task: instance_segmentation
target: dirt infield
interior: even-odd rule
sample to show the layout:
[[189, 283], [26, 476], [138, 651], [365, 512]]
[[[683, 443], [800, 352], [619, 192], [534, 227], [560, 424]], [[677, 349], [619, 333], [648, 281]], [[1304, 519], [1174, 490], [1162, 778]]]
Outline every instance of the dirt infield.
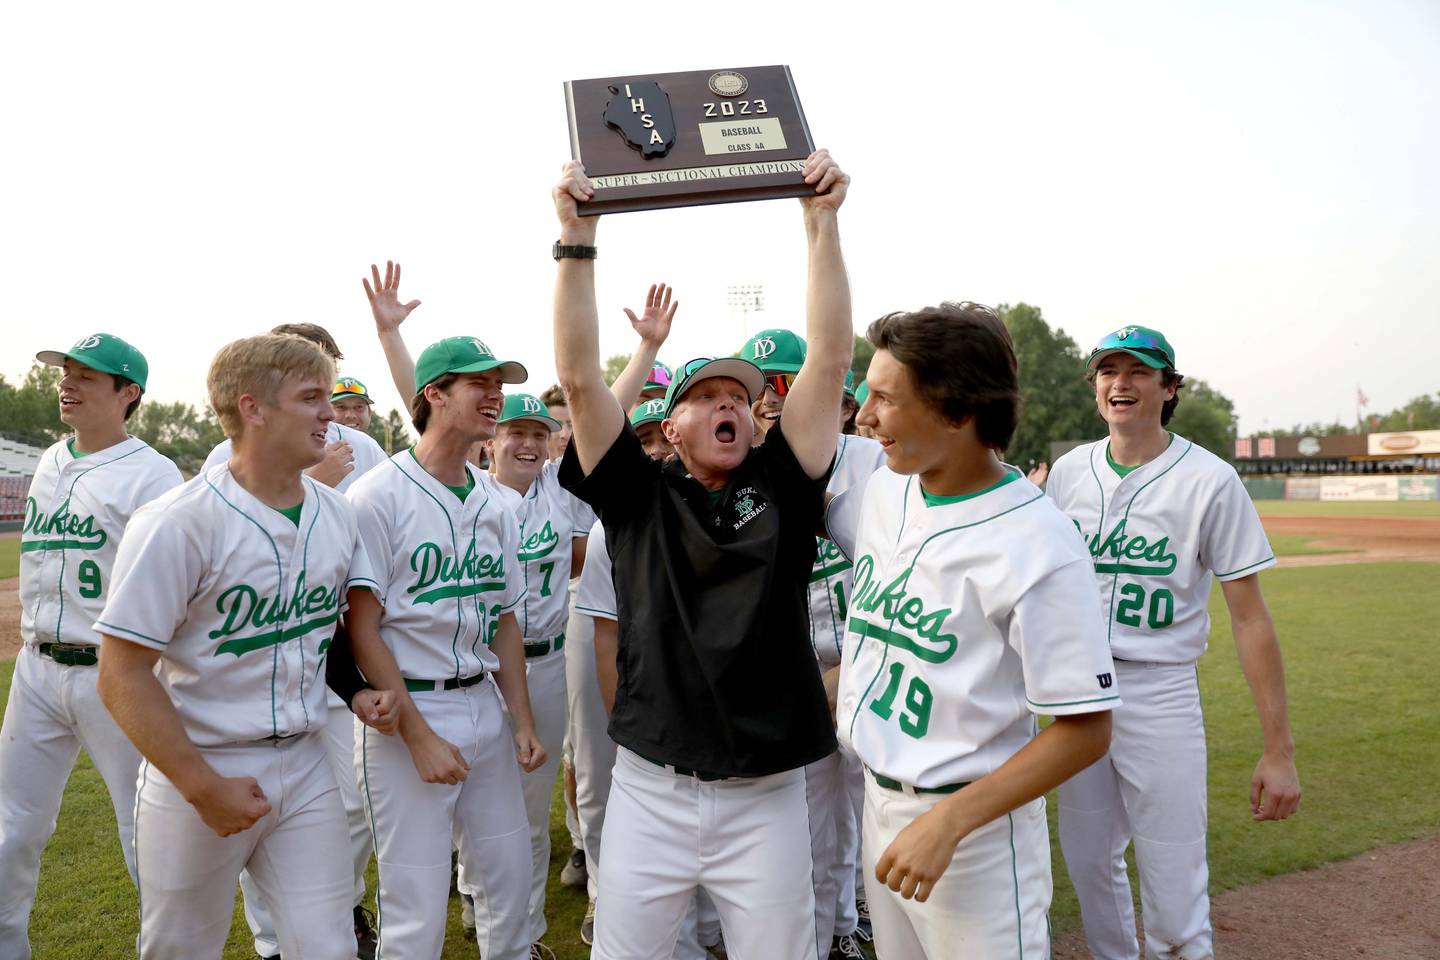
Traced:
[[[1440, 837], [1380, 848], [1312, 871], [1291, 874], [1220, 894], [1211, 901], [1216, 954], [1230, 960], [1271, 960], [1277, 956], [1310, 960], [1353, 960], [1360, 957], [1381, 960], [1431, 960], [1440, 955]], [[1090, 960], [1082, 935], [1078, 930], [1056, 939], [1052, 960]]]
[[1440, 562], [1440, 517], [1349, 517], [1327, 516], [1271, 516], [1262, 516], [1262, 523], [1269, 534], [1298, 535], [1312, 539], [1315, 545], [1345, 552], [1304, 556], [1281, 557], [1280, 567], [1324, 565], [1399, 560]]

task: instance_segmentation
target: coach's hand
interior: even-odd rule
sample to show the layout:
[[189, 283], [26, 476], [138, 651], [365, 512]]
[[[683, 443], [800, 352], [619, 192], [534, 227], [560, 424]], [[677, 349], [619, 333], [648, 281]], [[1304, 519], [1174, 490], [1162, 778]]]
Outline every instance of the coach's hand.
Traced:
[[800, 198], [806, 213], [821, 212], [835, 213], [843, 203], [848, 192], [850, 178], [837, 164], [826, 149], [821, 148], [810, 155], [803, 170], [804, 181], [814, 187], [816, 196]]
[[951, 863], [960, 839], [941, 812], [932, 809], [914, 820], [900, 832], [878, 860], [875, 872], [876, 878], [904, 898], [925, 902], [936, 883]]
[[352, 712], [365, 724], [386, 735], [393, 735], [398, 728], [399, 716], [396, 693], [389, 690], [377, 690], [366, 688], [357, 692], [351, 704]]
[[378, 331], [385, 332], [397, 330], [410, 313], [422, 303], [418, 299], [402, 304], [399, 300], [398, 288], [400, 283], [401, 264], [388, 260], [383, 281], [377, 265], [371, 264], [373, 287], [370, 280], [361, 278]]
[[317, 464], [305, 471], [306, 475], [319, 482], [334, 488], [353, 470], [354, 453], [349, 443], [342, 440], [326, 444], [324, 458]]
[[223, 838], [245, 831], [270, 812], [271, 807], [257, 780], [250, 777], [216, 777], [195, 798], [188, 798], [205, 824]]
[[531, 728], [518, 730], [515, 737], [517, 748], [517, 759], [523, 770], [528, 773], [533, 772], [545, 763], [547, 754], [535, 731]]
[[469, 767], [458, 748], [428, 729], [406, 744], [410, 750], [413, 762], [423, 782], [457, 785], [466, 779]]
[[592, 199], [595, 192], [580, 162], [571, 160], [563, 165], [561, 181], [552, 190], [552, 197], [561, 228], [560, 242], [567, 244], [594, 245], [598, 216], [580, 216], [577, 203]]
[[1284, 820], [1297, 811], [1301, 796], [1301, 790], [1292, 756], [1268, 753], [1263, 753], [1254, 771], [1250, 791], [1250, 802], [1253, 821]]

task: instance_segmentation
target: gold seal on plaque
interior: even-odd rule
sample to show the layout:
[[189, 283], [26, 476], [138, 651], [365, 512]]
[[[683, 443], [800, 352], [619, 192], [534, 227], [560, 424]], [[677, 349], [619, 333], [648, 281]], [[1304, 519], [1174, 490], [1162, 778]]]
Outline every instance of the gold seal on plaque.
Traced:
[[710, 76], [708, 80], [708, 87], [716, 95], [729, 98], [738, 96], [745, 93], [749, 86], [749, 82], [743, 74], [735, 71], [720, 71]]

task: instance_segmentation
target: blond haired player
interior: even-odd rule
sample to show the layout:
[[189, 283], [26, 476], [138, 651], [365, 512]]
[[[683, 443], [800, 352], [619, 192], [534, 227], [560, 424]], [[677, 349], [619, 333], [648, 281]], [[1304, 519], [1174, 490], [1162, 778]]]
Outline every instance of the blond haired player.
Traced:
[[1114, 713], [1114, 732], [1108, 755], [1063, 785], [1059, 792], [1061, 845], [1080, 903], [1089, 948], [1099, 960], [1139, 957], [1132, 897], [1123, 853], [1133, 840], [1140, 882], [1146, 956], [1200, 960], [1213, 956], [1208, 894], [1206, 745], [1195, 663], [1207, 647], [1212, 578], [1218, 579], [1232, 619], [1235, 646], [1259, 715], [1264, 747], [1252, 777], [1250, 798], [1254, 820], [1283, 820], [1298, 808], [1300, 790], [1287, 716], [1283, 664], [1276, 633], [1259, 586], [1258, 573], [1276, 562], [1255, 508], [1233, 468], [1203, 448], [1166, 430], [1183, 383], [1170, 342], [1158, 330], [1130, 325], [1105, 336], [1091, 353], [1087, 366], [1100, 414], [1109, 426], [1109, 438], [1079, 447], [1055, 462], [1046, 491], [1079, 529], [1089, 549], [1117, 675], [1127, 702]]
[[230, 343], [215, 356], [208, 377], [210, 400], [234, 446], [232, 457], [136, 512], [116, 560], [115, 583], [95, 627], [103, 636], [98, 690], [118, 723], [143, 756], [136, 799], [135, 851], [140, 897], [139, 954], [145, 960], [219, 957], [230, 928], [236, 880], [246, 867], [270, 905], [281, 952], [291, 956], [352, 960], [358, 951], [352, 919], [352, 878], [344, 813], [322, 733], [326, 721], [325, 658], [350, 584], [372, 582], [352, 510], [343, 497], [300, 473], [324, 457], [334, 365], [316, 346], [295, 337], [268, 335]]
[[[997, 458], [1013, 434], [1019, 407], [1018, 375], [1010, 336], [994, 313], [978, 304], [947, 304], [877, 319], [866, 334], [876, 348], [868, 379], [871, 392], [857, 422], [873, 427], [888, 464], [838, 498], [827, 515], [828, 529], [856, 564], [838, 696], [838, 728], [866, 768], [864, 823], [865, 882], [877, 953], [888, 960], [952, 957], [1047, 957], [1049, 950], [1050, 856], [1043, 794], [1103, 754], [1109, 737], [1109, 712], [1118, 702], [1087, 557], [1066, 518], [1020, 473]], [[1054, 715], [1054, 723], [1037, 734], [1037, 714]]]
[[40, 352], [35, 359], [64, 369], [58, 387], [59, 416], [74, 433], [43, 452], [29, 488], [20, 549], [21, 650], [18, 656], [0, 733], [0, 956], [27, 960], [31, 956], [27, 930], [44, 846], [54, 830], [66, 782], [82, 746], [103, 779], [111, 799], [126, 867], [134, 878], [132, 833], [136, 776], [141, 757], [106, 710], [96, 692], [99, 635], [92, 628], [111, 586], [115, 556], [131, 515], [145, 503], [183, 481], [175, 465], [139, 439], [126, 435], [126, 422], [139, 404], [147, 383], [148, 366], [141, 352], [123, 340], [105, 332], [82, 338], [67, 350]]
[[387, 960], [438, 960], [443, 945], [453, 836], [467, 882], [485, 894], [491, 921], [478, 940], [485, 960], [519, 960], [532, 953], [527, 909], [531, 872], [529, 833], [520, 780], [521, 769], [534, 770], [546, 760], [529, 707], [521, 632], [514, 612], [526, 598], [517, 519], [493, 480], [464, 459], [472, 444], [493, 437], [503, 404], [502, 384], [526, 379], [521, 364], [496, 359], [484, 343], [472, 337], [450, 337], [425, 348], [416, 365], [412, 419], [421, 439], [357, 482], [348, 494], [356, 508], [362, 540], [376, 570], [378, 603], [357, 602], [349, 622], [377, 631], [393, 654], [416, 709], [402, 713], [401, 736], [435, 733], [440, 748], [418, 750], [367, 729], [357, 738], [356, 761], [373, 827], [378, 865], [379, 955]]

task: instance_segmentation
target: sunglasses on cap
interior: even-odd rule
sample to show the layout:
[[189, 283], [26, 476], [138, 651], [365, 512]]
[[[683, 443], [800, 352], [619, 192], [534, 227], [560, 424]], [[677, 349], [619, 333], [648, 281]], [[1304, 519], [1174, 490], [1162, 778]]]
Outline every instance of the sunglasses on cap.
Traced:
[[765, 386], [775, 392], [777, 396], [783, 397], [788, 394], [796, 378], [796, 374], [784, 373], [770, 375], [765, 377]]
[[672, 381], [672, 376], [670, 372], [662, 366], [656, 365], [650, 372], [647, 378], [647, 384], [660, 387], [669, 387]]

